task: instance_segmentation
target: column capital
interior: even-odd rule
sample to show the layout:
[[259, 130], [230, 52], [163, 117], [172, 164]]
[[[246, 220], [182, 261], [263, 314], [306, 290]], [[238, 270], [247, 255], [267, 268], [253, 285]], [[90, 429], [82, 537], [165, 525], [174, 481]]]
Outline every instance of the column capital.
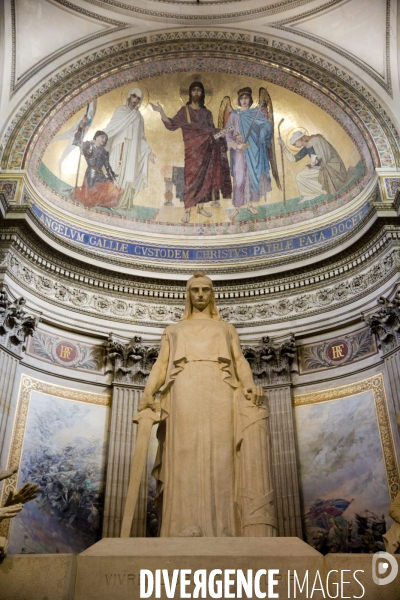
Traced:
[[149, 374], [158, 356], [159, 348], [154, 346], [142, 343], [142, 338], [136, 335], [130, 342], [123, 342], [110, 333], [108, 341], [108, 358], [112, 367], [114, 385], [119, 384], [134, 385], [145, 386]]
[[285, 385], [290, 385], [291, 381], [292, 365], [295, 360], [296, 354], [295, 336], [291, 335], [287, 338], [280, 341], [273, 340], [267, 336], [263, 337], [260, 345], [256, 346], [243, 346], [243, 352], [245, 357], [248, 361], [252, 370], [255, 382], [258, 385], [266, 386]]
[[10, 300], [8, 292], [3, 288], [0, 292], [0, 345], [21, 358], [26, 349], [26, 341], [29, 335], [33, 334], [38, 324], [39, 319], [28, 313], [25, 308], [26, 301], [22, 296], [14, 301]]
[[385, 354], [400, 347], [400, 290], [396, 290], [395, 294], [392, 300], [387, 297], [380, 296], [378, 300], [378, 305], [375, 312], [371, 315], [363, 315], [364, 320], [371, 332], [377, 336], [382, 353]]

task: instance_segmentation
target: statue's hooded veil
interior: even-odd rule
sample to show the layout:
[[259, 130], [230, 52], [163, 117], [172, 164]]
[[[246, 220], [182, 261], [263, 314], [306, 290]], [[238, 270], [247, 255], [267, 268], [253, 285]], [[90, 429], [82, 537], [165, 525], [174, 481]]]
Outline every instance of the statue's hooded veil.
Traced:
[[182, 320], [188, 319], [192, 312], [192, 306], [190, 294], [190, 289], [192, 285], [201, 283], [210, 285], [211, 288], [210, 303], [209, 302], [211, 318], [215, 320], [221, 320], [221, 317], [217, 308], [215, 298], [213, 287], [213, 284], [210, 278], [205, 275], [203, 271], [196, 271], [192, 277], [187, 281], [186, 288], [186, 293], [185, 310], [183, 315]]

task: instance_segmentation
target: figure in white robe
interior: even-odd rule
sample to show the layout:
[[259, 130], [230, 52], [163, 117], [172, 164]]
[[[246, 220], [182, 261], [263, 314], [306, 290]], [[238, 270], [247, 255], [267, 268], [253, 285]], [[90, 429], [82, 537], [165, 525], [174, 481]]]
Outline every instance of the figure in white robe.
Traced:
[[323, 194], [329, 195], [337, 192], [345, 185], [348, 180], [348, 174], [345, 166], [341, 158], [335, 149], [322, 135], [318, 134], [310, 136], [305, 135], [304, 132], [299, 130], [293, 133], [290, 140], [291, 145], [300, 149], [296, 154], [292, 154], [285, 145], [282, 138], [277, 139], [280, 145], [286, 158], [291, 162], [297, 162], [307, 156], [311, 159], [308, 167], [296, 175], [296, 181], [299, 191], [299, 193], [302, 197], [299, 204], [317, 197]]
[[159, 535], [163, 537], [259, 537], [276, 535], [276, 524], [272, 479], [268, 413], [262, 388], [254, 385], [251, 369], [242, 352], [237, 332], [231, 324], [222, 321], [216, 307], [211, 280], [200, 271], [188, 280], [186, 309], [181, 321], [166, 328], [162, 340], [159, 356], [151, 372], [139, 406], [139, 411], [149, 407], [155, 410], [154, 396], [161, 386], [161, 420], [158, 431], [159, 446], [153, 473], [157, 481], [157, 507], [161, 523]]
[[148, 185], [148, 166], [149, 160], [154, 163], [155, 157], [146, 140], [144, 132], [144, 121], [139, 109], [143, 96], [143, 91], [135, 87], [130, 89], [127, 95], [126, 105], [117, 107], [110, 121], [104, 129], [109, 138], [108, 147], [110, 155], [109, 160], [112, 169], [118, 176], [118, 183], [123, 188], [124, 192], [115, 210], [129, 210], [133, 208], [135, 196]]

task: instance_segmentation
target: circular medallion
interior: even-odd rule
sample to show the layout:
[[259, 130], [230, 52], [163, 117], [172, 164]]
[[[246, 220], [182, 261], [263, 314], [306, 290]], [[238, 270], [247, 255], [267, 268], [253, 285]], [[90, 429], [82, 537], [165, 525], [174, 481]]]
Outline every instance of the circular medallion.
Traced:
[[74, 361], [77, 355], [77, 351], [75, 346], [68, 342], [63, 341], [57, 344], [55, 348], [55, 352], [57, 359], [65, 363], [70, 363]]
[[327, 348], [326, 352], [329, 359], [335, 362], [342, 362], [348, 357], [349, 351], [349, 347], [347, 343], [342, 340], [336, 340], [330, 344]]

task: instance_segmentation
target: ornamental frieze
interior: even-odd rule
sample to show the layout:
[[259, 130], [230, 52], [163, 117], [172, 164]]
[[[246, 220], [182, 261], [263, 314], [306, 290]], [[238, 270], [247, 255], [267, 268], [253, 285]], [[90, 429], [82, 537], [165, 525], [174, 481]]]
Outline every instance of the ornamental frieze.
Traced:
[[375, 339], [368, 328], [364, 328], [352, 333], [325, 340], [321, 342], [301, 346], [297, 347], [299, 373], [300, 375], [329, 369], [362, 360], [373, 355], [378, 351]]
[[90, 371], [102, 374], [105, 374], [105, 347], [100, 345], [93, 345], [53, 335], [37, 330], [28, 343], [26, 353], [27, 355], [41, 360], [42, 361], [59, 365], [71, 369], [83, 371]]
[[[217, 294], [219, 309], [223, 319], [236, 324], [266, 324], [270, 322], [284, 321], [291, 317], [308, 316], [322, 312], [327, 308], [338, 307], [352, 299], [365, 295], [365, 291], [385, 280], [400, 263], [400, 251], [392, 250], [377, 260], [368, 268], [344, 279], [346, 270], [342, 268], [342, 279], [329, 285], [323, 280], [311, 286], [310, 292], [301, 286], [297, 294], [286, 286], [286, 292], [284, 282], [277, 282], [276, 289], [283, 290], [268, 294], [268, 300], [256, 293], [246, 297], [243, 303], [238, 302], [232, 293], [232, 300], [227, 304], [228, 293]], [[43, 275], [25, 264], [14, 255], [9, 252], [4, 255], [2, 263], [15, 281], [50, 303], [69, 307], [82, 314], [107, 318], [124, 322], [149, 324], [162, 326], [179, 321], [182, 315], [182, 303], [158, 303], [146, 292], [143, 299], [132, 299], [131, 292], [124, 297], [120, 292], [100, 292], [98, 284], [94, 293], [89, 286], [68, 285], [48, 274]]]

